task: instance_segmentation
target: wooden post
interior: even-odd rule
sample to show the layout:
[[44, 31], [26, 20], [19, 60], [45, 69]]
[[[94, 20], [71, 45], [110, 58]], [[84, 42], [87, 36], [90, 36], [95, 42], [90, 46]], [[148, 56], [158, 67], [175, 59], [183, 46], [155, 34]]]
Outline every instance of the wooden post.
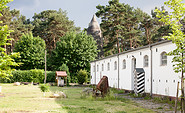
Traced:
[[175, 103], [175, 113], [177, 113], [177, 108], [178, 98], [179, 86], [179, 81], [177, 85], [177, 90]]
[[47, 67], [46, 62], [46, 53], [47, 53], [45, 48], [45, 75], [44, 84], [46, 84], [46, 77], [47, 79], [46, 72], [46, 65]]

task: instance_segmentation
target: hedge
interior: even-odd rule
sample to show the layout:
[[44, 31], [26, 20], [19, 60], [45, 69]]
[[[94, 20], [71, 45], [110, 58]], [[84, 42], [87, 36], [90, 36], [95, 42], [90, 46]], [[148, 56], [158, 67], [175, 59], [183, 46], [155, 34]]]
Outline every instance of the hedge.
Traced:
[[37, 69], [33, 69], [31, 70], [21, 70], [13, 71], [12, 73], [13, 77], [10, 77], [10, 81], [13, 82], [32, 82], [33, 81], [35, 83], [40, 82], [38, 83], [43, 83], [44, 79], [44, 70]]
[[[45, 78], [45, 74], [44, 70], [38, 69], [34, 69], [30, 70], [17, 70], [12, 72], [12, 75], [14, 75], [7, 78], [9, 79], [6, 79], [0, 78], [0, 83], [7, 83], [22, 82], [31, 82], [33, 81], [35, 83], [43, 83]], [[47, 71], [47, 82], [55, 82], [55, 71]]]

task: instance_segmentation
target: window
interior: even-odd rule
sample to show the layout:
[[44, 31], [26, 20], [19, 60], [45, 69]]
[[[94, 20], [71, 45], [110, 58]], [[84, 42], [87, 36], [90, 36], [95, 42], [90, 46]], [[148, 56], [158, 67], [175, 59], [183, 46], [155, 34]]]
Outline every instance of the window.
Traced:
[[102, 64], [102, 71], [104, 71], [104, 64]]
[[148, 67], [148, 56], [146, 54], [144, 57], [144, 67]]
[[95, 68], [95, 64], [93, 67], [93, 71], [95, 72], [96, 71]]
[[108, 63], [107, 65], [107, 69], [109, 72], [110, 68], [110, 63]]
[[117, 70], [117, 61], [115, 61], [114, 64], [114, 70]]
[[99, 70], [99, 65], [97, 65], [97, 73]]
[[167, 65], [167, 57], [166, 52], [162, 52], [161, 55], [161, 65], [163, 66]]
[[124, 67], [121, 68], [126, 69], [126, 60], [124, 58], [123, 62], [122, 66]]

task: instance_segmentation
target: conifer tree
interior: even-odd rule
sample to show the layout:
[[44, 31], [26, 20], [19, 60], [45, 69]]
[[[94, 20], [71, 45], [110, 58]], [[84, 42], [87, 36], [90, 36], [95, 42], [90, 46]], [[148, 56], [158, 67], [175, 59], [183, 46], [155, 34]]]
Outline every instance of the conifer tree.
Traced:
[[11, 54], [9, 53], [13, 52], [15, 42], [19, 40], [19, 39], [22, 35], [22, 33], [27, 33], [32, 31], [33, 27], [34, 26], [26, 21], [30, 21], [25, 19], [27, 18], [26, 17], [22, 15], [20, 15], [20, 11], [15, 9], [11, 10], [10, 11], [10, 7], [8, 7], [4, 9], [1, 12], [2, 16], [3, 15], [0, 19], [0, 20], [4, 22], [0, 24], [3, 25], [7, 25], [10, 27], [7, 29], [12, 30], [14, 31], [10, 33], [10, 37], [9, 35], [8, 38], [12, 38], [12, 40], [9, 40], [10, 45], [7, 45], [6, 49], [6, 53]]
[[58, 40], [59, 42], [60, 37], [64, 36], [67, 32], [74, 30], [80, 31], [78, 30], [80, 29], [74, 26], [74, 22], [69, 20], [67, 16], [67, 15], [66, 11], [62, 11], [62, 9], [57, 10], [59, 11], [54, 10], [50, 10], [42, 11], [41, 13], [37, 14], [36, 13], [33, 17], [34, 20], [32, 22], [34, 26], [35, 26], [33, 30], [33, 34], [34, 36], [38, 36], [45, 40], [46, 46], [49, 51], [50, 54], [55, 47], [56, 49], [56, 44]]

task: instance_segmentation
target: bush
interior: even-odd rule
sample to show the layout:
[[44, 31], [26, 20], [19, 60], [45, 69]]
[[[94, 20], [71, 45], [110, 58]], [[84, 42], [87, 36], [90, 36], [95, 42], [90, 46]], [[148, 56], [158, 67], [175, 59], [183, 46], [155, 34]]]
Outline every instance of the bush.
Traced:
[[46, 81], [49, 82], [55, 82], [55, 73], [57, 72], [53, 71], [47, 71], [47, 77]]
[[39, 69], [34, 69], [30, 70], [17, 70], [12, 72], [12, 75], [14, 76], [9, 76], [8, 79], [1, 79], [0, 81], [6, 83], [6, 82], [10, 83], [17, 82], [32, 82], [32, 81], [36, 83], [39, 82], [39, 83], [43, 83], [44, 81], [44, 71]]
[[81, 68], [81, 70], [77, 72], [77, 77], [79, 85], [80, 84], [84, 84], [82, 83], [87, 82], [88, 72], [86, 70], [82, 70]]
[[49, 92], [49, 90], [50, 86], [47, 84], [41, 84], [39, 87], [42, 92]]

